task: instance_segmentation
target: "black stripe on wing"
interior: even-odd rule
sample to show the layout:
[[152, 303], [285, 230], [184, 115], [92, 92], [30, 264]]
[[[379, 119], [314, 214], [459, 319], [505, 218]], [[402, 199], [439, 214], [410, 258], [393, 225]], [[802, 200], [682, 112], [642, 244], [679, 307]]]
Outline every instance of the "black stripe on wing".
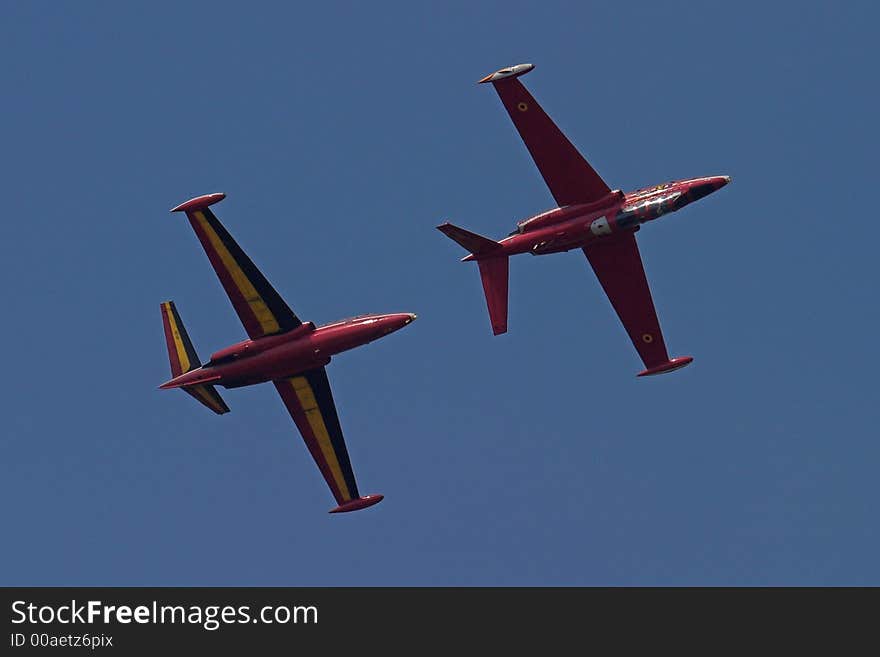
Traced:
[[359, 494], [350, 461], [325, 368], [321, 367], [303, 374], [309, 382], [321, 413], [342, 473], [352, 498], [357, 499]]
[[302, 325], [301, 321], [272, 286], [208, 207], [201, 210], [210, 225], [261, 297], [277, 321], [282, 333]]

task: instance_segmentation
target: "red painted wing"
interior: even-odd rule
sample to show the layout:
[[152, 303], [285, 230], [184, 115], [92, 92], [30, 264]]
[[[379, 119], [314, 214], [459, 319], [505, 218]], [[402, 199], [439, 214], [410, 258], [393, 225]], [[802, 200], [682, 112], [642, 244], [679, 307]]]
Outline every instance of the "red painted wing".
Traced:
[[337, 501], [341, 505], [360, 499], [325, 369], [321, 367], [287, 379], [273, 381], [284, 403], [297, 426], [309, 450]]
[[584, 248], [584, 252], [610, 301], [646, 367], [650, 369], [670, 363], [640, 256], [634, 233], [629, 232], [595, 242]]
[[492, 83], [557, 203], [561, 206], [595, 201], [612, 191], [559, 129], [518, 79], [508, 78]]

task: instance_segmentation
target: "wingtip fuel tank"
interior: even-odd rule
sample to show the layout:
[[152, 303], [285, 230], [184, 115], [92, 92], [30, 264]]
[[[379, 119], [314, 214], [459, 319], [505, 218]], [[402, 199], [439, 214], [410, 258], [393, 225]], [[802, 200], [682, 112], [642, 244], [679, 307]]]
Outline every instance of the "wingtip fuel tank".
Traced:
[[489, 82], [494, 82], [508, 78], [514, 78], [525, 74], [534, 69], [534, 64], [527, 63], [517, 65], [501, 69], [484, 77], [477, 82], [481, 84]]

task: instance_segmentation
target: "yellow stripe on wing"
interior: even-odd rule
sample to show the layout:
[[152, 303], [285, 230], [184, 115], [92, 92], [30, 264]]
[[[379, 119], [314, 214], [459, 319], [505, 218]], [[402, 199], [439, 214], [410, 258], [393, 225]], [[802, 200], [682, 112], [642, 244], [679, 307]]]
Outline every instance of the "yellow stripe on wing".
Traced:
[[187, 354], [183, 340], [180, 334], [180, 331], [176, 321], [175, 315], [172, 309], [170, 302], [166, 302], [165, 305], [166, 314], [172, 334], [174, 343], [181, 369], [179, 374], [187, 372], [191, 369], [191, 363]]
[[264, 334], [270, 334], [278, 332], [280, 328], [278, 321], [267, 305], [214, 230], [202, 211], [197, 211], [192, 214], [208, 238], [213, 248], [220, 258], [243, 297], [249, 305], [262, 328]]
[[331, 471], [340, 492], [347, 501], [352, 497], [341, 471], [340, 466], [320, 409], [315, 398], [313, 390], [305, 377], [294, 377], [290, 382], [304, 410], [309, 423], [323, 455]]

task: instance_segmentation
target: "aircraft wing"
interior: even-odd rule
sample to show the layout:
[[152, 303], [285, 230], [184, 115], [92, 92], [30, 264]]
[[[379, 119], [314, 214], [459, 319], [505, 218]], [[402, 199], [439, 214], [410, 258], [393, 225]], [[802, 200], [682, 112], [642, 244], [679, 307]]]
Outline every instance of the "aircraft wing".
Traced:
[[583, 250], [604, 290], [647, 369], [644, 373], [657, 373], [671, 369], [679, 360], [670, 362], [652, 299], [634, 233], [629, 232], [600, 240], [587, 246]]
[[223, 194], [212, 194], [188, 201], [171, 211], [185, 211], [189, 220], [249, 337], [254, 339], [267, 335], [285, 332], [301, 325], [301, 321], [289, 307], [207, 206], [223, 199]]
[[325, 368], [321, 367], [290, 378], [273, 381], [321, 473], [329, 486], [339, 506], [334, 511], [355, 510], [379, 501], [383, 498], [379, 495], [360, 497], [350, 462]]
[[592, 202], [611, 192], [608, 186], [565, 136], [517, 78], [507, 77], [492, 82], [514, 124], [557, 203], [561, 206]]

